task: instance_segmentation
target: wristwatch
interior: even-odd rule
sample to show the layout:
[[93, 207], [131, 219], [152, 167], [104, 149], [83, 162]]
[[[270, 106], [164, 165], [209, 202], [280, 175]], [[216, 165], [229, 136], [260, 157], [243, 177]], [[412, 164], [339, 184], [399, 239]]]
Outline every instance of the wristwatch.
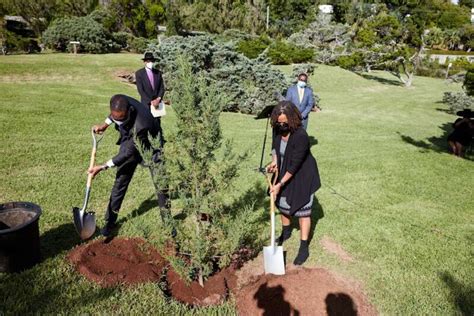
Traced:
[[285, 182], [281, 180], [279, 183], [281, 186], [282, 188], [285, 184]]

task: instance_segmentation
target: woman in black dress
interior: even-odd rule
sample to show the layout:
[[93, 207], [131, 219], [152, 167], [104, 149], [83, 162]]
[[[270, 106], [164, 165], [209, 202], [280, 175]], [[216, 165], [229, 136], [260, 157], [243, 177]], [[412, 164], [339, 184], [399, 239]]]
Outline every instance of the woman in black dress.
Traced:
[[319, 174], [316, 162], [310, 151], [310, 145], [309, 138], [301, 123], [301, 115], [297, 107], [289, 101], [281, 101], [273, 110], [271, 117], [271, 123], [274, 130], [272, 146], [272, 162], [267, 168], [267, 172], [278, 172], [277, 184], [270, 189], [276, 195], [276, 204], [281, 212], [282, 234], [277, 240], [279, 245], [291, 237], [290, 217], [295, 217], [299, 219], [301, 241], [298, 254], [294, 261], [295, 266], [303, 264], [309, 256], [308, 245], [308, 240], [311, 224], [311, 212], [314, 194], [321, 187]]

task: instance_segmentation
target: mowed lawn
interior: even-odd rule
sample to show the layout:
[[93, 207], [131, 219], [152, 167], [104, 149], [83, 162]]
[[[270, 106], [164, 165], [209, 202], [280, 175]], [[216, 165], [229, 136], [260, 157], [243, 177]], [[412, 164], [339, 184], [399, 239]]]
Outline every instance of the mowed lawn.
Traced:
[[[311, 245], [307, 267], [322, 266], [360, 283], [371, 302], [382, 315], [424, 315], [474, 314], [474, 297], [474, 160], [454, 158], [446, 152], [446, 138], [455, 116], [446, 113], [446, 106], [440, 102], [444, 91], [461, 90], [460, 86], [437, 79], [417, 77], [412, 88], [403, 88], [388, 74], [376, 72], [364, 77], [333, 67], [319, 66], [310, 81], [322, 100], [323, 112], [311, 114], [308, 131], [312, 139], [312, 151], [318, 162], [323, 184], [317, 195], [322, 210]], [[67, 252], [80, 242], [72, 224], [72, 207], [82, 205], [88, 162], [91, 146], [90, 127], [104, 119], [108, 112], [108, 100], [112, 94], [123, 93], [138, 97], [135, 87], [117, 80], [116, 73], [141, 68], [140, 56], [131, 54], [101, 55], [83, 55], [49, 54], [44, 55], [0, 56], [0, 203], [10, 201], [29, 201], [39, 204], [43, 210], [40, 223], [42, 263], [20, 274], [0, 274], [0, 314], [41, 313], [69, 314], [86, 313], [223, 314], [236, 313], [233, 300], [217, 307], [191, 309], [164, 298], [157, 284], [103, 289], [75, 273], [66, 260]], [[256, 212], [268, 212], [263, 188], [264, 178], [253, 170], [258, 167], [265, 123], [247, 115], [224, 113], [221, 120], [224, 137], [233, 139], [236, 152], [250, 150], [249, 158], [243, 164], [236, 187], [229, 195], [238, 198], [246, 192], [250, 202], [256, 202]], [[153, 189], [149, 174], [140, 167], [129, 189], [119, 217], [125, 221], [119, 234], [126, 236], [141, 234], [158, 215], [156, 207], [144, 213], [139, 211], [153, 207]], [[110, 169], [94, 179], [89, 209], [95, 210], [101, 226], [114, 175]], [[106, 135], [98, 150], [97, 160], [100, 164], [115, 154], [117, 134], [112, 129]], [[345, 262], [323, 249], [319, 241], [327, 236], [340, 245], [355, 259], [351, 262]], [[285, 246], [290, 262], [296, 254], [299, 240], [297, 231]], [[171, 109], [164, 119], [165, 132], [173, 128], [174, 117]], [[257, 238], [265, 238], [268, 233], [267, 229], [255, 232]], [[281, 67], [290, 74], [290, 67]]]

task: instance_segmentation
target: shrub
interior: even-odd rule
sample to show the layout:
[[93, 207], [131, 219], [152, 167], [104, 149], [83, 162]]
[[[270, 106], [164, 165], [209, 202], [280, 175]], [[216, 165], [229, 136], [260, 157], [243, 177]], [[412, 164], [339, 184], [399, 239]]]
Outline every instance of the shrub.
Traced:
[[115, 42], [112, 37], [104, 27], [90, 17], [86, 16], [87, 17], [81, 17], [61, 18], [52, 23], [43, 34], [43, 38], [44, 44], [53, 49], [60, 51], [72, 50], [72, 45], [69, 44], [70, 41], [79, 41], [80, 43], [79, 49], [81, 52], [96, 53], [101, 53], [114, 52], [120, 50], [120, 45]]
[[222, 93], [226, 95], [227, 101], [224, 110], [255, 114], [266, 106], [275, 103], [275, 92], [281, 93], [288, 85], [284, 74], [277, 69], [273, 68], [263, 56], [255, 59], [250, 59], [235, 51], [233, 44], [217, 42], [208, 36], [185, 37], [173, 36], [162, 40], [159, 46], [150, 45], [148, 49], [154, 52], [157, 57], [157, 65], [163, 72], [168, 89], [172, 90], [181, 83], [175, 81], [177, 68], [176, 59], [180, 54], [187, 54], [193, 57], [191, 66], [194, 73], [205, 72], [209, 80], [215, 83]]
[[465, 109], [469, 109], [474, 110], [474, 98], [468, 95], [467, 95], [463, 92], [445, 92], [442, 101], [449, 106], [450, 110], [450, 113], [455, 113], [458, 111], [464, 110]]
[[4, 31], [4, 40], [2, 44], [7, 52], [18, 52], [37, 53], [41, 51], [41, 50], [36, 39], [27, 37], [23, 37], [19, 35], [9, 31]]
[[298, 46], [290, 44], [286, 42], [282, 41], [277, 41], [269, 47], [267, 55], [273, 64], [278, 65], [286, 65], [294, 63], [302, 63], [306, 62], [311, 61], [314, 55], [314, 50], [307, 48], [302, 48]]
[[463, 87], [464, 87], [465, 90], [467, 95], [473, 97], [474, 95], [474, 69], [469, 69], [467, 73], [466, 74]]
[[353, 53], [350, 55], [345, 55], [337, 57], [336, 61], [336, 65], [344, 69], [351, 70], [353, 70], [359, 67], [363, 62], [363, 55], [360, 53]]
[[135, 37], [133, 36], [129, 38], [128, 47], [128, 48], [131, 52], [143, 54], [146, 50], [147, 52], [147, 47], [153, 42], [143, 37]]
[[243, 40], [238, 43], [237, 47], [237, 51], [243, 54], [247, 57], [252, 59], [256, 58], [271, 44], [271, 40], [268, 37], [264, 36], [260, 36], [260, 37], [252, 39]]

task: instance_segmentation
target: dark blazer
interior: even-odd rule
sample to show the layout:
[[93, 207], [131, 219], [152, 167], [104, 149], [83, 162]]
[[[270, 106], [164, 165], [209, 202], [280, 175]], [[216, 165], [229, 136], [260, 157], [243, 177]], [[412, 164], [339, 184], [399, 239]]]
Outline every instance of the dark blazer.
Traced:
[[276, 152], [279, 172], [278, 181], [288, 172], [294, 176], [286, 183], [281, 190], [277, 200], [282, 196], [285, 196], [290, 207], [290, 215], [292, 215], [310, 201], [310, 197], [321, 187], [320, 177], [316, 161], [310, 151], [309, 137], [304, 129], [300, 127], [293, 133], [289, 137], [285, 153], [285, 157], [282, 166], [281, 163], [280, 147], [282, 136], [276, 133], [273, 138], [272, 147]]
[[136, 82], [137, 89], [140, 95], [141, 99], [141, 103], [145, 105], [150, 105], [151, 100], [155, 99], [158, 97], [163, 98], [165, 92], [165, 88], [164, 83], [161, 72], [157, 69], [153, 69], [152, 71], [154, 75], [154, 81], [155, 87], [153, 90], [145, 68], [137, 70], [135, 74]]
[[120, 145], [119, 153], [114, 157], [112, 159], [113, 163], [118, 167], [129, 161], [134, 161], [138, 163], [142, 161], [142, 158], [137, 149], [138, 144], [135, 143], [134, 134], [147, 149], [152, 147], [149, 141], [148, 134], [152, 137], [156, 137], [160, 128], [159, 122], [155, 121], [148, 107], [144, 105], [137, 100], [133, 98], [126, 96], [130, 105], [128, 121], [120, 126], [115, 123], [115, 128], [119, 131], [120, 135], [116, 145]]

